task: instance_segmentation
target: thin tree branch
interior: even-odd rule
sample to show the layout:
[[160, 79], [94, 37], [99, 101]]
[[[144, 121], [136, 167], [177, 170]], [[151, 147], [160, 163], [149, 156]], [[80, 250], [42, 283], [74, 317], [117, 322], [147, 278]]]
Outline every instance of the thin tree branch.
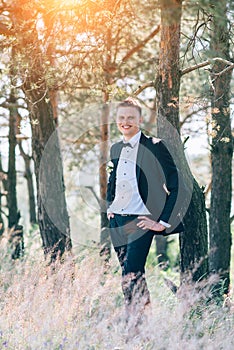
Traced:
[[225, 68], [225, 69], [218, 73], [214, 73], [212, 74], [216, 76], [220, 76], [225, 73], [226, 73], [230, 70], [234, 69], [234, 64], [233, 64], [229, 66]]
[[198, 64], [187, 68], [181, 71], [181, 76], [182, 76], [193, 71], [206, 66], [210, 65], [212, 63], [208, 60], [203, 62], [202, 62]]
[[14, 103], [4, 102], [0, 104], [0, 107], [7, 109], [12, 108], [12, 107], [15, 108], [19, 108], [27, 110], [27, 108], [23, 106], [18, 104], [19, 103]]
[[143, 47], [144, 47], [147, 42], [152, 39], [155, 35], [159, 33], [161, 26], [160, 28], [160, 24], [153, 32], [136, 46], [129, 51], [124, 57], [122, 60], [122, 62], [126, 62], [129, 58], [131, 58], [132, 55], [137, 52]]
[[216, 75], [220, 75], [224, 73], [227, 69], [229, 70], [234, 68], [234, 63], [232, 62], [219, 57], [215, 57], [215, 58], [208, 60], [205, 61], [193, 66], [187, 68], [181, 71], [181, 76], [182, 76], [193, 71], [206, 66], [214, 64], [217, 62], [223, 63], [229, 66], [222, 71], [218, 73], [216, 73]]
[[20, 151], [20, 153], [24, 160], [31, 160], [32, 158], [33, 157], [27, 154], [26, 153], [23, 148], [22, 143], [22, 141], [20, 140], [18, 140], [18, 144]]
[[[229, 66], [217, 74], [216, 72], [215, 75], [220, 75], [232, 69], [234, 69], [234, 63], [230, 61], [226, 60], [222, 58], [217, 57], [200, 63], [196, 65], [189, 67], [181, 71], [181, 76], [203, 67], [213, 64], [217, 62], [220, 62], [225, 64]], [[136, 96], [139, 94], [144, 90], [149, 87], [154, 87], [154, 82], [152, 81], [148, 82], [147, 82], [140, 86], [139, 87], [139, 88], [132, 94]]]
[[100, 200], [93, 187], [91, 186], [85, 186], [85, 188], [89, 189], [91, 191], [98, 203], [100, 206]]
[[154, 87], [154, 82], [152, 81], [145, 83], [138, 87], [138, 89], [133, 92], [134, 97], [135, 96], [139, 95], [142, 91], [149, 87]]
[[182, 127], [188, 119], [189, 119], [195, 114], [208, 109], [210, 107], [208, 106], [202, 106], [202, 107], [198, 109], [193, 111], [190, 113], [186, 115], [184, 119], [180, 121], [180, 127]]
[[234, 63], [230, 61], [220, 57], [216, 57], [210, 60], [213, 64], [213, 60], [215, 64], [216, 60], [218, 62], [220, 62], [230, 66], [233, 66], [234, 64]]

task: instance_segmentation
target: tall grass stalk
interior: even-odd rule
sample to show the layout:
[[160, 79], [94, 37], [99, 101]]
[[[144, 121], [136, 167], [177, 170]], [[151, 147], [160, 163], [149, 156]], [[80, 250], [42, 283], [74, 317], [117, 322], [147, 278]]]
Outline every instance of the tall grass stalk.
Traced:
[[96, 350], [127, 349], [136, 350], [141, 349], [172, 350], [183, 349], [198, 350], [202, 349], [211, 350], [221, 349], [234, 350], [234, 313], [231, 307], [221, 307], [212, 302], [207, 303], [201, 291], [193, 286], [184, 286], [176, 296], [166, 287], [159, 268], [148, 266], [147, 277], [152, 299], [152, 307], [147, 319], [139, 326], [139, 330], [137, 334], [127, 332], [121, 287], [121, 278], [116, 259], [113, 257], [107, 270], [100, 259], [97, 251], [87, 249], [79, 253], [76, 258], [67, 257], [63, 263], [56, 263], [53, 268], [46, 263], [40, 254], [31, 254], [22, 260], [12, 262], [7, 254], [1, 253], [0, 307], [1, 311], [0, 320], [0, 349], [34, 350], [39, 349], [57, 350], [67, 349]]

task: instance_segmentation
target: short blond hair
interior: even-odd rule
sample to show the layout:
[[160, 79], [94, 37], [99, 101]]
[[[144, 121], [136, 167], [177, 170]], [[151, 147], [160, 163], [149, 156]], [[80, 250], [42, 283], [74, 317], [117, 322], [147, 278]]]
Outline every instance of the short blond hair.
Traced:
[[121, 107], [135, 107], [139, 112], [141, 117], [142, 113], [142, 110], [140, 104], [137, 99], [135, 99], [132, 97], [128, 97], [128, 98], [118, 104], [117, 109], [117, 110]]

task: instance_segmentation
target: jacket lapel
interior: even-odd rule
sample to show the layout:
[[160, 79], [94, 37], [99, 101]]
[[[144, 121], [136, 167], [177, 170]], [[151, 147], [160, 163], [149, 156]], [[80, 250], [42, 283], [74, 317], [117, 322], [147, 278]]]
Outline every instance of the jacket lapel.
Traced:
[[137, 156], [136, 167], [136, 172], [137, 182], [139, 183], [140, 176], [141, 170], [142, 160], [144, 155], [146, 144], [147, 138], [142, 132], [140, 140], [139, 145]]
[[114, 159], [117, 163], [117, 165], [120, 157], [121, 150], [122, 152], [123, 142], [121, 141], [117, 143], [116, 142], [114, 149], [113, 147], [112, 159]]

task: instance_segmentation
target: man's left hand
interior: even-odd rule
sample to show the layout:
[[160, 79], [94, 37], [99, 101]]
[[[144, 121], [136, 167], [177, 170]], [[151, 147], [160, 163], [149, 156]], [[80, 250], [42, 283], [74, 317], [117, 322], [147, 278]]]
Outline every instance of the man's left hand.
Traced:
[[138, 227], [144, 230], [150, 230], [158, 232], [164, 231], [166, 228], [165, 226], [153, 220], [146, 216], [138, 216], [139, 221], [140, 220], [137, 224]]

